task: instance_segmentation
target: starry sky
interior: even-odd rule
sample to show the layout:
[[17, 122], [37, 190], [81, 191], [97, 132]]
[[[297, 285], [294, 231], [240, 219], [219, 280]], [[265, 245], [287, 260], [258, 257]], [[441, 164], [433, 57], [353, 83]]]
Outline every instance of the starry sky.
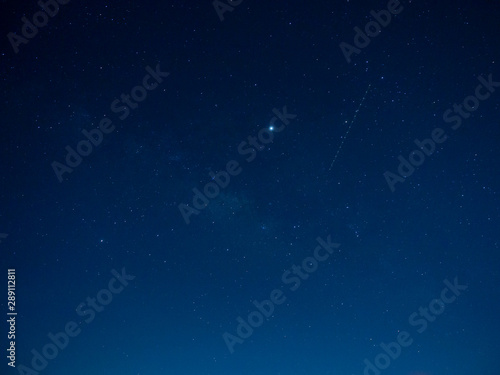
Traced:
[[[15, 368], [4, 355], [1, 374], [146, 375], [150, 374], [333, 375], [496, 375], [500, 328], [499, 255], [500, 77], [498, 44], [500, 9], [496, 1], [314, 1], [258, 2], [246, 0], [220, 1], [67, 1], [18, 2], [2, 0], [0, 168], [0, 263], [5, 283], [8, 269], [16, 269]], [[7, 314], [0, 339], [4, 353], [9, 349]], [[0, 306], [7, 313], [6, 284]]]

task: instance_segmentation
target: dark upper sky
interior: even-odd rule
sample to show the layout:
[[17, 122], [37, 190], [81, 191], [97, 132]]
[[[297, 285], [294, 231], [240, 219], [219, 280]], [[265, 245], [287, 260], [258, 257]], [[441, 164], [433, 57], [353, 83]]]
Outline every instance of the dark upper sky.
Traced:
[[[53, 1], [20, 3], [2, 0], [1, 86], [0, 167], [0, 265], [7, 281], [7, 269], [16, 269], [15, 369], [4, 356], [1, 374], [99, 374], [386, 375], [496, 375], [499, 346], [499, 205], [500, 77], [498, 44], [500, 7], [496, 1], [314, 1], [310, 2], [200, 1], [97, 2]], [[4, 353], [10, 348], [9, 323], [2, 324], [1, 342]], [[7, 315], [6, 288], [0, 306]]]

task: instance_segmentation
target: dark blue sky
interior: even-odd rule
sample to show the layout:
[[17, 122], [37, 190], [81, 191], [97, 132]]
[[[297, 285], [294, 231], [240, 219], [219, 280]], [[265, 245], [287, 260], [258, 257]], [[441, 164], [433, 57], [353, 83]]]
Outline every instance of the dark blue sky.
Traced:
[[[0, 265], [7, 281], [7, 269], [16, 269], [15, 369], [4, 356], [2, 374], [99, 374], [386, 375], [496, 375], [499, 346], [499, 203], [500, 77], [498, 44], [500, 8], [496, 2], [362, 1], [259, 3], [248, 1], [216, 2], [221, 17], [210, 0], [188, 4], [184, 1], [46, 2], [45, 11], [34, 1], [21, 3], [2, 1], [1, 86], [0, 167]], [[7, 321], [0, 336], [4, 354], [10, 346]], [[7, 295], [3, 292], [2, 313], [7, 314]]]

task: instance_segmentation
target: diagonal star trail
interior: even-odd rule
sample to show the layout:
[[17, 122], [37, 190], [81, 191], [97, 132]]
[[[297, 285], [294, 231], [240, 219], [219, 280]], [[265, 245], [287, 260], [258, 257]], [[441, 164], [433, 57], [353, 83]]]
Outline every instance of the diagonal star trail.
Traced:
[[369, 90], [370, 90], [371, 84], [369, 84], [358, 107], [356, 110], [354, 115], [350, 123], [346, 132], [342, 138], [342, 140], [333, 159], [329, 168], [329, 172], [331, 170], [340, 152], [353, 124], [362, 105]]

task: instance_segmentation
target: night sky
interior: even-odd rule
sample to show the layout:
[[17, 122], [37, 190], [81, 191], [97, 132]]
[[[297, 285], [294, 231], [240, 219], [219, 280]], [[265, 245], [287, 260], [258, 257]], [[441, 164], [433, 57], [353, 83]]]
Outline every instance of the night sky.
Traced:
[[[500, 317], [500, 177], [500, 55], [500, 4], [496, 1], [305, 1], [257, 2], [248, 0], [192, 1], [24, 1], [2, 0], [0, 168], [0, 261], [2, 276], [2, 374], [93, 375], [205, 374], [218, 375], [498, 375]], [[8, 315], [8, 268], [15, 271], [15, 315]]]

